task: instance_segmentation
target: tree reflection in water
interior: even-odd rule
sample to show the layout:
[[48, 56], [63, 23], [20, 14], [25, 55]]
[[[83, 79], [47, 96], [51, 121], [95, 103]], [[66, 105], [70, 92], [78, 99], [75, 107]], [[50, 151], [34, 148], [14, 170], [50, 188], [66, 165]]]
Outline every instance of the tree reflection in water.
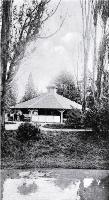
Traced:
[[78, 193], [80, 197], [80, 200], [109, 200], [109, 176], [108, 176], [104, 178], [99, 181], [95, 179], [94, 179], [92, 183], [89, 187], [85, 188], [84, 185], [83, 180], [81, 180], [80, 187]]
[[7, 171], [8, 175], [7, 177], [5, 172], [5, 177], [3, 184], [3, 200], [37, 200], [50, 200], [103, 200], [109, 200], [109, 173], [108, 171], [80, 170], [71, 170], [55, 169], [49, 170], [44, 169], [39, 171], [37, 170], [29, 170], [27, 171], [23, 170], [18, 172], [17, 170], [13, 171], [13, 173], [9, 173]]
[[18, 188], [18, 192], [22, 195], [27, 195], [31, 193], [35, 193], [36, 192], [38, 188], [36, 184], [36, 183], [33, 182], [32, 184], [28, 184], [25, 182], [20, 186]]

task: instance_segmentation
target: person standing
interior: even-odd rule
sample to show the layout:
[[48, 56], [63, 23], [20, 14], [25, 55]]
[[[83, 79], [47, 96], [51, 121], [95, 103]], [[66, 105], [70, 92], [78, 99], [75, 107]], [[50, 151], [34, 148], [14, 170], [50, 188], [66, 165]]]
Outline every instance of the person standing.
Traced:
[[17, 113], [15, 111], [14, 116], [14, 121], [17, 121]]
[[10, 113], [7, 114], [8, 120], [9, 122], [10, 120]]

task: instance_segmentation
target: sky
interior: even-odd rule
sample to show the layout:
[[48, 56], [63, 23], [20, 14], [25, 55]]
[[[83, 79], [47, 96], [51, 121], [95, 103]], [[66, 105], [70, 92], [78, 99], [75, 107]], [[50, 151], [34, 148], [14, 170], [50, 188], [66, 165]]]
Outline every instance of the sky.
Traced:
[[[60, 5], [57, 11], [54, 16], [53, 16], [46, 22], [44, 26], [41, 30], [41, 36], [47, 36], [55, 32], [59, 27], [63, 19], [65, 16], [65, 20], [61, 28], [54, 36], [47, 38], [43, 39], [39, 39], [30, 43], [26, 50], [24, 59], [20, 63], [20, 67], [16, 77], [17, 85], [18, 83], [18, 87], [19, 99], [24, 93], [25, 87], [30, 71], [32, 74], [35, 87], [39, 89], [42, 92], [46, 91], [46, 87], [51, 84], [57, 75], [62, 71], [67, 71], [73, 75], [75, 82], [77, 75], [77, 65], [78, 67], [78, 72], [79, 80], [82, 76], [83, 72], [83, 57], [81, 45], [82, 41], [82, 28], [81, 9], [79, 0], [62, 0]], [[52, 0], [51, 8], [56, 6], [57, 0]]]

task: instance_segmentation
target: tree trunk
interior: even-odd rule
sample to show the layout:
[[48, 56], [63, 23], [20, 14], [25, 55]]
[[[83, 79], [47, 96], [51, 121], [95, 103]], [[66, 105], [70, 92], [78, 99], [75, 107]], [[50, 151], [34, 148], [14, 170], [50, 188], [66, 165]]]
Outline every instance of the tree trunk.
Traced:
[[2, 5], [2, 20], [1, 37], [1, 119], [2, 117], [1, 121], [2, 129], [5, 129], [5, 102], [6, 86], [6, 81], [7, 71], [8, 55], [9, 46], [10, 32], [10, 27], [11, 11], [11, 0], [3, 0]]
[[[85, 112], [86, 108], [86, 96], [87, 82], [87, 66], [88, 58], [88, 54], [87, 50], [85, 46], [85, 44], [84, 45], [84, 84], [83, 82], [84, 86], [83, 88], [84, 88], [83, 100], [82, 107], [83, 114]], [[83, 42], [85, 43], [85, 41]]]
[[94, 54], [93, 67], [93, 81], [92, 85], [93, 95], [94, 101], [95, 99], [95, 77], [96, 63], [96, 58], [97, 60], [96, 55], [96, 30], [97, 28], [95, 24], [94, 26]]
[[105, 42], [106, 38], [106, 22], [104, 22], [103, 27], [103, 37], [104, 43], [103, 41], [104, 48], [103, 49], [104, 51], [102, 55], [103, 55], [103, 65], [101, 73], [101, 87], [100, 98], [104, 97], [103, 96], [103, 77], [105, 65], [105, 61], [106, 47], [106, 40]]
[[99, 56], [98, 62], [97, 77], [97, 98], [99, 103], [102, 93], [102, 76], [104, 71], [104, 67], [105, 61], [104, 63], [105, 59], [106, 47], [106, 36], [104, 36], [100, 45]]

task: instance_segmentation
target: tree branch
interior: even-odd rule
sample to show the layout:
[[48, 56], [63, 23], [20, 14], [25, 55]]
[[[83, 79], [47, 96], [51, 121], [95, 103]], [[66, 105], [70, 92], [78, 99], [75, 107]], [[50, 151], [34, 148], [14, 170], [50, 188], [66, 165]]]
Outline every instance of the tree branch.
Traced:
[[47, 39], [53, 36], [58, 32], [59, 32], [64, 23], [65, 19], [66, 19], [67, 13], [66, 14], [61, 23], [58, 29], [54, 32], [47, 36], [37, 36], [37, 38], [43, 39]]
[[[52, 17], [56, 12], [61, 2], [61, 0], [60, 0], [57, 5], [54, 11], [52, 12], [50, 13], [52, 14], [48, 14], [48, 16], [41, 22], [43, 23], [48, 20], [48, 18]], [[50, 1], [49, 0], [49, 2], [50, 2]]]

